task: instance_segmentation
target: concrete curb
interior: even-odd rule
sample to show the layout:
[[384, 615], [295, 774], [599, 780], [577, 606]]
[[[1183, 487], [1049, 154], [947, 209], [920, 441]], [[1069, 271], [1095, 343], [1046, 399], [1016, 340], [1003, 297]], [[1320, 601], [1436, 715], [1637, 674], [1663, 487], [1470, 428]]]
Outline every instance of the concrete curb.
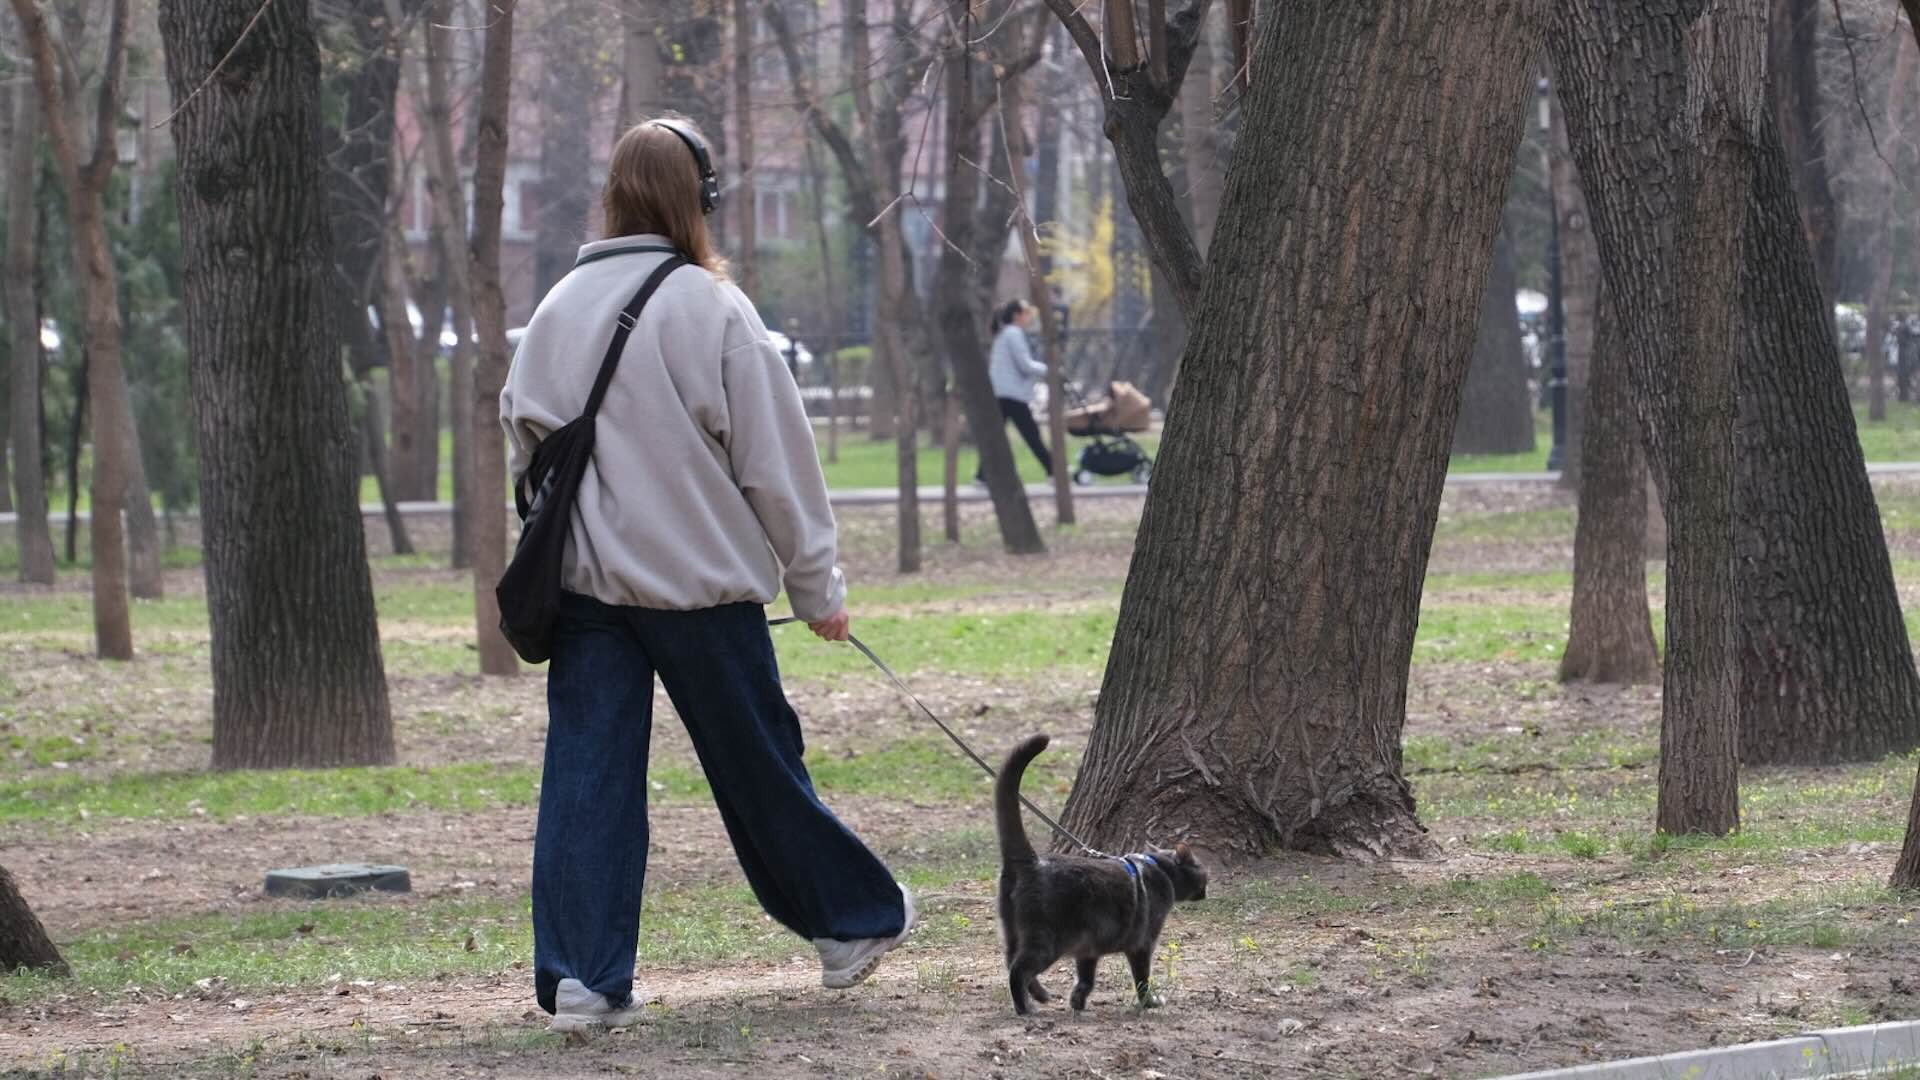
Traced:
[[1900, 1021], [1867, 1026], [1816, 1031], [1800, 1037], [1683, 1052], [1628, 1060], [1506, 1076], [1497, 1080], [1807, 1080], [1853, 1076], [1872, 1076], [1882, 1070], [1920, 1066], [1920, 1021]]
[[[1446, 476], [1448, 486], [1476, 486], [1485, 484], [1556, 483], [1560, 477], [1559, 472], [1539, 472], [1473, 473], [1454, 473]], [[836, 509], [893, 505], [897, 498], [895, 488], [857, 488], [830, 490], [830, 502]], [[1143, 497], [1148, 489], [1145, 485], [1129, 484], [1096, 484], [1075, 488], [1075, 499], [1097, 499]], [[447, 516], [452, 511], [449, 502], [399, 502], [398, 507], [403, 517]], [[1871, 475], [1920, 473], [1920, 462], [1869, 463], [1867, 471]], [[986, 488], [968, 485], [961, 488], [957, 496], [962, 503], [984, 503], [990, 499]], [[937, 504], [944, 498], [943, 488], [936, 486], [922, 486], [919, 491], [921, 502]], [[1025, 488], [1030, 501], [1053, 498], [1053, 487], [1036, 483]], [[384, 514], [380, 504], [362, 504], [363, 517], [378, 518]], [[16, 514], [0, 512], [0, 528], [16, 523]], [[51, 512], [50, 521], [64, 520], [65, 512]], [[198, 516], [190, 512], [181, 516], [189, 520]], [[82, 512], [77, 519], [87, 521], [89, 514]]]

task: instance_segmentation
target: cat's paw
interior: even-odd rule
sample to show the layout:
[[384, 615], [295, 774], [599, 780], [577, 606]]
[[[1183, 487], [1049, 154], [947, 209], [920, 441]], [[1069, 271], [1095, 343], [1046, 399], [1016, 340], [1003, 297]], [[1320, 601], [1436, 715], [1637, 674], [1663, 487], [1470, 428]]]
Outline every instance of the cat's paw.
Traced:
[[1140, 995], [1138, 1003], [1141, 1009], [1164, 1008], [1166, 1004], [1165, 998], [1161, 995], [1153, 992], [1147, 992]]
[[1088, 1000], [1089, 992], [1084, 990], [1076, 989], [1072, 994], [1070, 998], [1070, 1004], [1072, 1009], [1077, 1012], [1084, 1011]]

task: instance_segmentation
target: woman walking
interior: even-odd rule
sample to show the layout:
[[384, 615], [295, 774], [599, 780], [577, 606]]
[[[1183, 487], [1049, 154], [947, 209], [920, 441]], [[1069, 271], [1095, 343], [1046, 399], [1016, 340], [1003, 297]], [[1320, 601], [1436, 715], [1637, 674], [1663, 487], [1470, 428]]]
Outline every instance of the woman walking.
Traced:
[[[1014, 299], [995, 310], [993, 324], [995, 333], [990, 352], [990, 378], [1003, 420], [1012, 422], [1048, 476], [1052, 475], [1051, 456], [1040, 435], [1031, 407], [1036, 384], [1047, 375], [1046, 366], [1033, 358], [1025, 329], [1036, 311], [1026, 300]], [[975, 479], [979, 483], [983, 478], [977, 471]]]
[[532, 894], [536, 997], [558, 1032], [624, 1026], [639, 1015], [631, 992], [648, 843], [646, 769], [656, 673], [690, 734], [746, 878], [767, 914], [818, 948], [824, 986], [843, 989], [863, 981], [912, 928], [913, 902], [877, 857], [818, 800], [802, 760], [802, 734], [781, 687], [764, 608], [784, 586], [796, 614], [823, 640], [845, 641], [850, 629], [827, 492], [798, 390], [751, 302], [728, 279], [705, 226], [718, 190], [705, 143], [687, 121], [652, 120], [626, 131], [615, 148], [603, 194], [607, 238], [582, 247], [575, 267], [540, 303], [517, 350], [500, 403], [514, 476], [522, 475], [539, 440], [581, 414], [624, 305], [671, 259], [691, 261], [668, 271], [637, 317], [603, 400], [593, 458], [578, 489], [548, 680], [549, 719], [534, 849]]

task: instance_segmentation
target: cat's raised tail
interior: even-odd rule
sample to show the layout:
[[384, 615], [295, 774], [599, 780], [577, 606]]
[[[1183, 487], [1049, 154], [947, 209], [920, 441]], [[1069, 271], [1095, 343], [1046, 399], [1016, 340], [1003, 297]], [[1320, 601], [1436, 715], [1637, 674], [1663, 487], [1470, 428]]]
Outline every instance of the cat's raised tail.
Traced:
[[1021, 814], [1020, 787], [1024, 772], [1031, 761], [1047, 748], [1050, 742], [1049, 736], [1040, 733], [1025, 740], [1010, 753], [997, 777], [995, 791], [995, 806], [998, 840], [1003, 864], [1034, 861], [1037, 856], [1025, 830]]

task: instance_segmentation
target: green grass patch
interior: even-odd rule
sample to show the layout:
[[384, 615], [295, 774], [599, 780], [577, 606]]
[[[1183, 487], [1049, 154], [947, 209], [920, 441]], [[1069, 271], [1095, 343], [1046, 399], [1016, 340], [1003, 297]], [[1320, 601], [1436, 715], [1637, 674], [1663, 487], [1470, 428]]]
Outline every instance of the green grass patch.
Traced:
[[[53, 772], [0, 784], [0, 823], [74, 823], [92, 820], [147, 820], [198, 817], [227, 821], [239, 817], [302, 815], [344, 817], [427, 810], [467, 812], [536, 803], [540, 770], [534, 765], [479, 762], [417, 768], [403, 767], [214, 772], [132, 773], [96, 778]], [[990, 796], [990, 780], [943, 741], [918, 736], [857, 752], [808, 753], [807, 764], [816, 786], [823, 793], [880, 797], [903, 802], [979, 803]], [[698, 764], [668, 759], [652, 761], [647, 777], [654, 802], [707, 801], [711, 790]], [[1063, 798], [1078, 761], [1072, 754], [1052, 754], [1035, 763], [1026, 782], [1030, 796], [1056, 802]]]
[[[273, 910], [238, 917], [225, 913], [98, 928], [61, 944], [74, 978], [59, 981], [28, 973], [0, 978], [0, 995], [18, 1001], [51, 993], [144, 991], [232, 994], [292, 987], [343, 984], [356, 993], [355, 982], [424, 981], [524, 967], [532, 953], [530, 900], [523, 898], [430, 899], [371, 895], [312, 904], [273, 904]], [[812, 951], [807, 944], [763, 916], [747, 887], [739, 886], [649, 890], [642, 907], [637, 953], [641, 968], [701, 968], [751, 959], [772, 960]]]

